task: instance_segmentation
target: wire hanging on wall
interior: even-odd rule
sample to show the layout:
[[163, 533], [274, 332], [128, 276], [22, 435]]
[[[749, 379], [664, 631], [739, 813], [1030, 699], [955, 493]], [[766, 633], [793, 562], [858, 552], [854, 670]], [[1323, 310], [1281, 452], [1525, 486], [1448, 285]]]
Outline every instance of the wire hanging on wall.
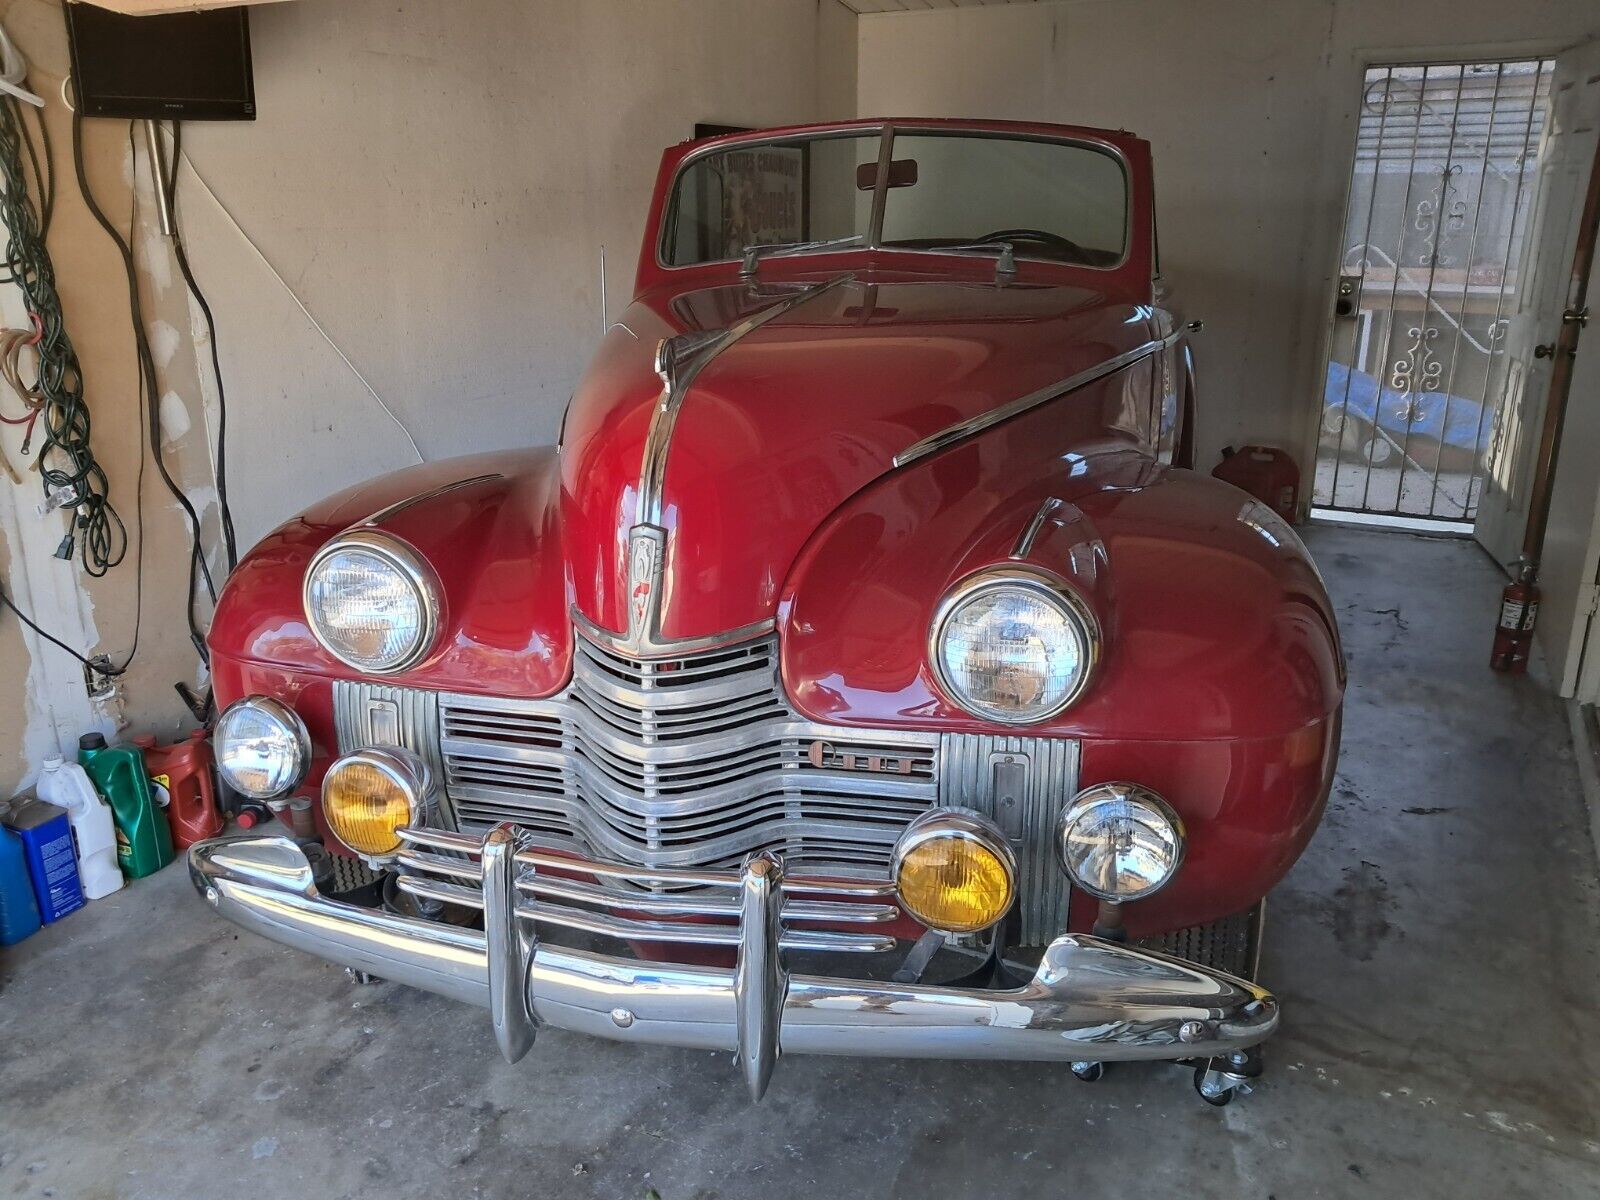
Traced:
[[30, 195], [24, 156], [36, 166], [45, 213], [52, 211], [54, 182], [38, 172], [38, 156], [14, 96], [0, 96], [0, 218], [7, 232], [6, 269], [21, 290], [37, 336], [38, 378], [26, 391], [33, 409], [26, 422], [42, 426], [43, 440], [38, 450], [37, 468], [48, 502], [70, 510], [73, 524], [57, 556], [79, 556], [86, 574], [98, 578], [122, 561], [127, 551], [127, 530], [109, 500], [109, 482], [92, 449], [90, 412], [84, 401], [81, 367], [66, 327], [52, 264], [44, 243], [45, 227]]

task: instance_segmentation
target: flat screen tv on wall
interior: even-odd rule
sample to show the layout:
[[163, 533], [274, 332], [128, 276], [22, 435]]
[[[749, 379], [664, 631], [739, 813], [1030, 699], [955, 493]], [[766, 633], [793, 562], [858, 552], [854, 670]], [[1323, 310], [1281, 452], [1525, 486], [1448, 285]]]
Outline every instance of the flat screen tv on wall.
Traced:
[[238, 7], [152, 16], [128, 16], [79, 2], [64, 5], [70, 46], [74, 102], [86, 117], [204, 120], [254, 120], [255, 106], [247, 9]]

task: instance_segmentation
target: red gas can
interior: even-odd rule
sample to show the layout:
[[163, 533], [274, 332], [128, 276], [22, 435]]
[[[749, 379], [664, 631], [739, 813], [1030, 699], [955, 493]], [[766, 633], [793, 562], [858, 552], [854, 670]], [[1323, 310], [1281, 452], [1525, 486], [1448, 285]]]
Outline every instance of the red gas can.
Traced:
[[158, 747], [155, 737], [147, 736], [132, 739], [140, 748], [152, 783], [165, 790], [169, 798], [166, 813], [175, 848], [180, 849], [222, 833], [223, 823], [215, 803], [211, 752], [204, 729], [193, 731], [186, 741]]
[[1293, 523], [1297, 518], [1299, 475], [1298, 466], [1288, 453], [1278, 448], [1250, 445], [1237, 450], [1229, 446], [1223, 450], [1223, 461], [1211, 472], [1215, 477], [1229, 483], [1254, 496], [1273, 509], [1288, 522]]

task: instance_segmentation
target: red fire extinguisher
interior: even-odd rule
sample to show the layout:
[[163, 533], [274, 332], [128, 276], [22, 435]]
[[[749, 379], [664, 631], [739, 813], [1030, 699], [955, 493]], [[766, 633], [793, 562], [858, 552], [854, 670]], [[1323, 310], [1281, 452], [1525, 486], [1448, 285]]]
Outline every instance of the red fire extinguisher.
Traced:
[[1517, 579], [1503, 590], [1499, 619], [1495, 633], [1490, 663], [1492, 670], [1520, 675], [1526, 671], [1539, 607], [1540, 594], [1532, 564], [1524, 563]]

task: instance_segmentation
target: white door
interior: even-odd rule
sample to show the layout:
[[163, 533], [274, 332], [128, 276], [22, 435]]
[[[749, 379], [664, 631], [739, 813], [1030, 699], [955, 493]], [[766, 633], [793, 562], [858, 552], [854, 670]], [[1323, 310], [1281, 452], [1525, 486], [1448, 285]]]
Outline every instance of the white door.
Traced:
[[[1509, 568], [1521, 553], [1530, 487], [1549, 386], [1551, 358], [1535, 351], [1554, 344], [1566, 308], [1580, 214], [1600, 127], [1600, 40], [1578, 46], [1557, 56], [1551, 88], [1551, 114], [1541, 149], [1532, 216], [1521, 261], [1522, 282], [1502, 353], [1496, 356], [1488, 394], [1503, 393], [1483, 475], [1473, 534], [1498, 561]], [[1575, 388], [1557, 485], [1581, 470], [1592, 474], [1600, 460], [1582, 446], [1576, 426], [1584, 424], [1577, 410], [1584, 407]], [[1550, 627], [1561, 623], [1547, 602], [1538, 620], [1541, 635], [1555, 632]], [[1554, 672], [1561, 664], [1547, 637], [1542, 637]]]

